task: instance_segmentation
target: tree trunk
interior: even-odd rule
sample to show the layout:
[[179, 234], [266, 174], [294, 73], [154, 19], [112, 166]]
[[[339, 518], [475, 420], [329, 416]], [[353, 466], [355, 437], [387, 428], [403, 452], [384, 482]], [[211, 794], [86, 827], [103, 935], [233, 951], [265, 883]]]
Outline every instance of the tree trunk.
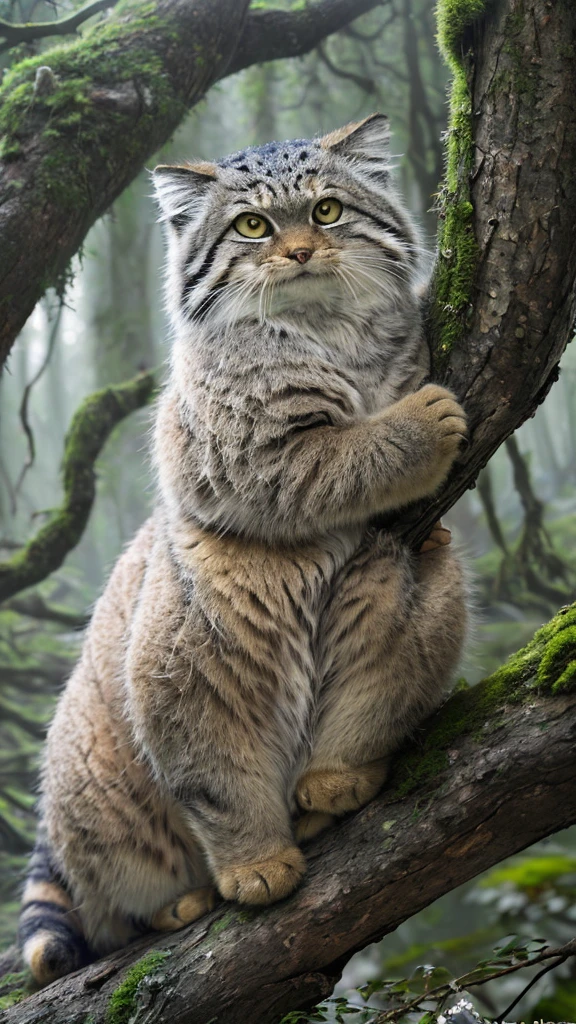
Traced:
[[416, 543], [429, 534], [432, 525], [474, 481], [478, 473], [505, 438], [534, 413], [558, 375], [558, 362], [573, 331], [576, 297], [576, 6], [569, 0], [498, 0], [488, 5], [486, 18], [459, 32], [445, 13], [444, 44], [456, 74], [451, 125], [449, 132], [447, 181], [441, 197], [442, 227], [434, 278], [429, 324], [436, 379], [444, 379], [465, 406], [470, 419], [471, 445], [453, 469], [447, 485], [433, 502], [420, 503], [403, 519], [397, 530]]
[[330, 993], [346, 961], [355, 951], [380, 938], [445, 893], [513, 853], [576, 821], [576, 692], [569, 690], [576, 682], [576, 605], [560, 613], [505, 667], [473, 689], [457, 692], [421, 731], [421, 740], [406, 749], [396, 761], [390, 786], [371, 804], [312, 843], [307, 852], [309, 870], [303, 886], [287, 902], [265, 909], [222, 906], [194, 926], [168, 937], [156, 935], [49, 986], [5, 1013], [4, 1024], [130, 1024], [248, 1024], [275, 1024], [290, 1010], [309, 1007]]

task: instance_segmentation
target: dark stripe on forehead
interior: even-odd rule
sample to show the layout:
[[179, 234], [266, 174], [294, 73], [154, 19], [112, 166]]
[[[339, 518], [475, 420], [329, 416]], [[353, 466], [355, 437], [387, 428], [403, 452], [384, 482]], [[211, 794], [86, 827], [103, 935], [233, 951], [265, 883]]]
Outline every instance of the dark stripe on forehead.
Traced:
[[260, 185], [269, 190], [275, 199], [277, 194], [272, 185], [268, 182], [261, 179], [256, 179], [249, 182], [241, 188], [232, 190], [234, 191], [243, 192], [247, 192]]
[[203, 262], [198, 271], [194, 274], [186, 276], [182, 292], [182, 302], [185, 303], [190, 293], [207, 275], [210, 271], [213, 265], [218, 247], [229, 231], [228, 224], [209, 249]]

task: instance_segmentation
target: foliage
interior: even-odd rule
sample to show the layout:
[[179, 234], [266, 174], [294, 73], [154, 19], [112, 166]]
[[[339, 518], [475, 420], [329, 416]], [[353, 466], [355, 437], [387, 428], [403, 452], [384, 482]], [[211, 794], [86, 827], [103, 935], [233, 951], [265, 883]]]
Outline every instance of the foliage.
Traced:
[[[334, 1021], [345, 1024], [344, 1017], [354, 1017], [356, 1024], [406, 1024], [417, 1019], [413, 1014], [418, 1015], [418, 1024], [437, 1024], [456, 1001], [469, 1008], [480, 1023], [484, 1020], [473, 1009], [473, 1005], [469, 1000], [469, 991], [501, 977], [551, 961], [544, 970], [557, 965], [562, 956], [566, 959], [574, 954], [573, 949], [564, 956], [563, 952], [546, 948], [539, 940], [523, 940], [514, 936], [494, 948], [491, 955], [481, 960], [469, 971], [457, 978], [446, 968], [425, 964], [417, 965], [408, 977], [389, 979], [375, 979], [355, 989], [364, 1005], [345, 997], [331, 998], [311, 1012], [287, 1014], [280, 1024], [307, 1024], [314, 1021]], [[367, 1004], [374, 996], [378, 997], [379, 1007]]]

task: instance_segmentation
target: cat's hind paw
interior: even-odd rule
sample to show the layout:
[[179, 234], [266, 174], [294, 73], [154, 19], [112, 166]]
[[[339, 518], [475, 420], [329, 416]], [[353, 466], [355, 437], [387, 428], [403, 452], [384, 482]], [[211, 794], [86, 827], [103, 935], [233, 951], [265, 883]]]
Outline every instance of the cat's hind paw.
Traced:
[[301, 844], [309, 841], [333, 825], [335, 821], [335, 816], [322, 812], [312, 811], [303, 814], [296, 823], [295, 832], [297, 842]]
[[368, 803], [378, 792], [383, 784], [387, 775], [388, 761], [381, 759], [356, 768], [311, 770], [304, 774], [297, 784], [296, 797], [301, 808], [308, 811], [324, 812], [326, 814], [339, 815], [356, 810]]
[[449, 545], [451, 542], [451, 531], [442, 525], [441, 520], [435, 523], [429, 536], [423, 543], [420, 549], [421, 554]]
[[150, 922], [152, 929], [159, 931], [175, 931], [182, 928], [208, 913], [214, 908], [216, 900], [216, 892], [211, 886], [190, 891], [173, 903], [166, 906], [157, 911]]
[[219, 871], [217, 877], [218, 888], [225, 899], [256, 905], [266, 905], [277, 901], [289, 895], [301, 881], [306, 869], [305, 859], [298, 847], [288, 847], [274, 856], [264, 860], [244, 865], [230, 866]]

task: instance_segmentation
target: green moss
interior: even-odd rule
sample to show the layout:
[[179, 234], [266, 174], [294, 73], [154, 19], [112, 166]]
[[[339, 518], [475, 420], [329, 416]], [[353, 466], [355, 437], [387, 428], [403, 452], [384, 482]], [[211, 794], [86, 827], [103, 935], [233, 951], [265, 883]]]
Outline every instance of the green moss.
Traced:
[[154, 388], [154, 376], [150, 373], [140, 373], [130, 381], [99, 390], [85, 399], [75, 414], [66, 437], [63, 463], [64, 497], [62, 504], [52, 517], [25, 546], [8, 561], [0, 563], [0, 601], [41, 580], [61, 564], [68, 553], [78, 542], [85, 528], [95, 495], [95, 482], [94, 463], [103, 445], [114, 428], [131, 412], [142, 407], [151, 399]]
[[550, 694], [561, 693], [576, 686], [576, 603], [563, 609], [536, 633], [526, 646], [511, 657], [508, 662], [489, 677], [468, 690], [458, 689], [445, 705], [430, 721], [426, 735], [421, 745], [408, 749], [396, 762], [391, 782], [396, 797], [401, 798], [428, 781], [432, 780], [449, 765], [449, 750], [463, 735], [471, 735], [481, 741], [487, 726], [492, 730], [498, 725], [500, 711], [511, 705], [532, 700], [535, 690]]
[[145, 979], [150, 978], [159, 970], [170, 955], [169, 951], [151, 951], [134, 965], [128, 972], [123, 981], [113, 993], [108, 1004], [106, 1015], [106, 1024], [128, 1024], [137, 1007], [136, 1000], [138, 989]]
[[450, 111], [447, 135], [445, 179], [439, 197], [440, 224], [439, 229], [439, 250], [434, 283], [434, 303], [431, 312], [431, 322], [434, 350], [440, 367], [445, 363], [454, 345], [462, 336], [471, 307], [473, 282], [478, 256], [478, 248], [474, 232], [473, 211], [470, 195], [470, 176], [474, 155], [471, 103], [468, 75], [470, 54], [465, 32], [484, 12], [488, 0], [439, 0], [437, 8], [438, 41], [443, 55], [453, 73], [450, 101]]
[[572, 624], [571, 617], [567, 614], [565, 625], [549, 642], [540, 664], [538, 671], [537, 680], [539, 685], [552, 688], [552, 692], [565, 691], [574, 687], [576, 680], [576, 623]]
[[466, 30], [483, 14], [486, 4], [486, 0], [440, 0], [437, 7], [436, 15], [437, 19], [438, 41], [443, 55], [455, 72], [462, 65], [463, 57], [463, 40]]
[[5, 1010], [15, 1005], [31, 993], [31, 974], [26, 970], [5, 974], [0, 981], [0, 1010]]
[[[139, 4], [137, 0], [123, 0], [104, 24], [98, 23], [72, 42], [54, 47], [37, 56], [20, 61], [5, 75], [0, 91], [0, 159], [14, 161], [21, 156], [28, 140], [40, 135], [47, 145], [35, 184], [42, 198], [89, 211], [93, 203], [90, 187], [90, 168], [104, 160], [111, 177], [115, 172], [115, 159], [124, 167], [127, 153], [133, 152], [135, 161], [143, 159], [162, 119], [176, 124], [186, 108], [165, 68], [161, 49], [179, 38], [176, 26], [158, 16], [156, 3]], [[125, 83], [131, 83], [138, 95], [138, 116], [106, 98]], [[36, 74], [40, 66], [51, 67], [55, 89], [47, 95], [37, 95], [34, 88]], [[102, 141], [116, 135], [122, 144], [116, 151], [112, 144], [102, 151]], [[191, 60], [196, 56], [191, 45]]]
[[226, 913], [218, 920], [214, 921], [210, 929], [210, 935], [213, 937], [219, 934], [227, 928], [236, 920], [236, 915], [231, 911]]

